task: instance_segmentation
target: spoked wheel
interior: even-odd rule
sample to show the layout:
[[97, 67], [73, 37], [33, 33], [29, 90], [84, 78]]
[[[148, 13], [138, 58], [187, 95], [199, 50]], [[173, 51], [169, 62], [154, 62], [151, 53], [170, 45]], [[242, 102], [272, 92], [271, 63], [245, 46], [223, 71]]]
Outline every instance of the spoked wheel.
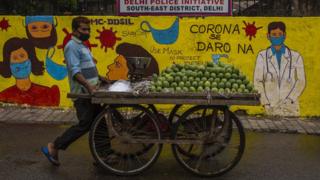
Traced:
[[151, 166], [158, 158], [162, 148], [162, 144], [156, 143], [156, 141], [161, 139], [159, 127], [153, 114], [147, 109], [139, 105], [119, 105], [115, 106], [110, 106], [103, 111], [97, 118], [93, 124], [89, 136], [90, 146], [91, 152], [98, 163], [103, 167], [114, 174], [127, 176], [139, 174]]
[[148, 104], [146, 108], [152, 112], [152, 114], [156, 116], [157, 118], [157, 122], [161, 133], [164, 133], [169, 132], [171, 127], [170, 128], [170, 123], [167, 118], [163, 113], [158, 112], [158, 111], [154, 105], [152, 104]]
[[243, 128], [240, 121], [229, 111], [227, 107], [221, 106], [195, 106], [185, 112], [177, 122], [173, 132], [172, 138], [179, 141], [184, 141], [184, 143], [174, 144], [172, 146], [173, 153], [177, 161], [185, 168], [195, 174], [202, 176], [219, 176], [231, 170], [240, 160], [244, 151], [245, 145], [245, 136]]

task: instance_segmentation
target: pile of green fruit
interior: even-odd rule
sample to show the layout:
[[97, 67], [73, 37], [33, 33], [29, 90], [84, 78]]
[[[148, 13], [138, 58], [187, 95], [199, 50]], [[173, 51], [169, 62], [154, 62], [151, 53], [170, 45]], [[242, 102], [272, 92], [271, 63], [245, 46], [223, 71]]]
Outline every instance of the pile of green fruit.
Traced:
[[154, 74], [152, 80], [150, 88], [150, 92], [200, 92], [209, 91], [221, 93], [251, 93], [255, 92], [251, 83], [247, 80], [246, 76], [241, 73], [238, 69], [231, 65], [225, 64], [221, 62], [216, 64], [212, 62], [209, 62], [204, 65], [188, 64], [174, 64], [161, 72], [160, 75]]

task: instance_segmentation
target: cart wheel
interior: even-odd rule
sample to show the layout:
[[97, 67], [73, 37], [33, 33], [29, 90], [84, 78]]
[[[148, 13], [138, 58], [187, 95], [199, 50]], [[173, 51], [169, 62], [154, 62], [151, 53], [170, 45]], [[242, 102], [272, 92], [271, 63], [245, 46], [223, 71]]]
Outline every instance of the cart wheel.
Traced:
[[146, 107], [147, 109], [151, 111], [153, 115], [155, 115], [157, 119], [156, 118], [158, 125], [158, 126], [160, 129], [160, 131], [162, 134], [167, 132], [171, 132], [170, 127], [171, 129], [170, 124], [166, 116], [162, 113], [158, 112], [158, 111], [154, 105], [152, 104], [148, 104]]
[[173, 153], [177, 161], [185, 168], [195, 174], [202, 176], [219, 176], [231, 170], [240, 160], [244, 151], [245, 145], [245, 135], [241, 123], [236, 116], [229, 111], [227, 107], [221, 106], [195, 106], [185, 112], [177, 122], [173, 132], [172, 138], [180, 141], [184, 140], [186, 144], [173, 144], [172, 147]]
[[177, 113], [180, 108], [182, 105], [178, 104], [180, 105], [175, 105], [173, 109], [171, 111], [169, 115], [168, 120], [170, 122], [170, 126], [171, 125], [175, 124], [173, 123], [177, 121], [175, 120], [181, 117], [177, 114]]
[[154, 115], [147, 109], [139, 105], [114, 105], [107, 108], [97, 117], [92, 126], [89, 136], [90, 149], [96, 161], [104, 168], [112, 173], [125, 176], [138, 174], [152, 166], [159, 156], [162, 148], [162, 144], [156, 144], [147, 140], [159, 140], [161, 139], [159, 127], [157, 125]]
[[[188, 121], [180, 123], [182, 124], [186, 130], [190, 131], [190, 129], [196, 129], [196, 132], [202, 133], [202, 135], [207, 134], [209, 133], [212, 122], [214, 122], [214, 127], [217, 129], [221, 129], [223, 124], [223, 114], [219, 113], [219, 109], [212, 109], [204, 108], [195, 113], [199, 114], [196, 116], [192, 115], [192, 121]], [[193, 157], [197, 155], [193, 154], [192, 149], [195, 146], [191, 144], [184, 144], [184, 147], [181, 147], [181, 145], [177, 144], [177, 149], [179, 152], [185, 156]], [[227, 127], [225, 137], [225, 142], [227, 142], [228, 143], [232, 134], [232, 124], [230, 123], [225, 127]], [[216, 151], [219, 153], [220, 152], [224, 149], [224, 146], [220, 146]], [[173, 132], [175, 133], [175, 129]], [[187, 151], [185, 150], [188, 149]]]

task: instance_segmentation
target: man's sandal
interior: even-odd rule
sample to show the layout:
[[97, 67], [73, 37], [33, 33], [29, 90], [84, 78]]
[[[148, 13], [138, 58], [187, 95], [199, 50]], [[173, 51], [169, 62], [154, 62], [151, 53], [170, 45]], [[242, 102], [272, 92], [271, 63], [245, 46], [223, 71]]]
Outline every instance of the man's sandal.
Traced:
[[46, 156], [50, 163], [51, 163], [55, 166], [59, 166], [60, 164], [59, 160], [57, 159], [58, 158], [51, 155], [50, 154], [48, 148], [49, 147], [41, 147], [41, 149], [42, 153]]

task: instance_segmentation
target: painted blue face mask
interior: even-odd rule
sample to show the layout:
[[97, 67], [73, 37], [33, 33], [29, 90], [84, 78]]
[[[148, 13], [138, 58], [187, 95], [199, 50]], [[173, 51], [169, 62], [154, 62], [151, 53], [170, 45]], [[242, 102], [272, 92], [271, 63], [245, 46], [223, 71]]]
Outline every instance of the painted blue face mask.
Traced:
[[31, 62], [29, 59], [21, 63], [11, 63], [10, 66], [11, 72], [14, 77], [18, 79], [24, 79], [28, 77], [31, 73]]
[[57, 80], [63, 80], [67, 75], [67, 70], [66, 66], [55, 63], [52, 59], [53, 56], [55, 52], [55, 50], [53, 47], [53, 52], [50, 56], [49, 53], [49, 52], [51, 48], [50, 47], [47, 51], [46, 59], [45, 62], [45, 66], [47, 71], [50, 76]]
[[285, 37], [286, 36], [282, 35], [279, 37], [270, 37], [270, 41], [273, 46], [282, 45], [284, 43]]
[[[170, 28], [160, 30], [153, 28], [149, 22], [147, 21], [145, 21], [141, 22], [140, 27], [142, 31], [147, 32], [151, 32], [152, 35], [155, 41], [159, 44], [171, 44], [175, 43], [178, 37], [179, 33], [179, 18], [176, 18], [175, 22], [169, 27]], [[144, 26], [145, 24], [148, 28], [149, 29], [145, 29]]]

